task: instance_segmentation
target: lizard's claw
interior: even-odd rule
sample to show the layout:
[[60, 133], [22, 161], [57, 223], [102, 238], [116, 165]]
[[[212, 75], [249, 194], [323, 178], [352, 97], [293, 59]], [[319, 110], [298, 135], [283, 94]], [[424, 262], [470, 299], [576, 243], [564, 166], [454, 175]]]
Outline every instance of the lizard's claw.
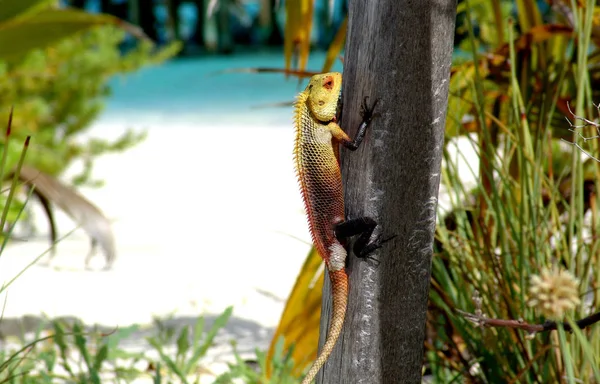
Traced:
[[378, 236], [379, 244], [382, 245], [391, 240], [397, 237], [397, 235], [393, 235], [385, 239], [381, 240], [380, 241], [381, 235]]
[[394, 235], [387, 238], [383, 239], [380, 233], [375, 239], [375, 240], [362, 249], [358, 255], [357, 253], [357, 257], [375, 260], [377, 260], [370, 256], [371, 253], [380, 248], [387, 242], [398, 236]]
[[380, 248], [387, 242], [391, 240], [396, 237], [398, 235], [394, 235], [387, 238], [383, 239], [381, 234], [379, 234], [371, 245], [371, 247], [367, 246], [364, 251], [366, 251], [362, 257], [368, 260], [370, 260], [374, 262], [377, 266], [380, 264], [380, 260], [372, 255], [372, 252]]
[[375, 257], [371, 255], [368, 255], [364, 257], [364, 259], [369, 260], [373, 262], [378, 266], [380, 264], [380, 260]]
[[365, 96], [361, 105], [360, 114], [364, 121], [368, 122], [372, 120], [372, 118], [376, 116], [374, 112], [376, 106], [380, 100], [380, 98], [377, 98], [374, 103], [370, 106], [369, 107], [368, 102], [369, 96]]

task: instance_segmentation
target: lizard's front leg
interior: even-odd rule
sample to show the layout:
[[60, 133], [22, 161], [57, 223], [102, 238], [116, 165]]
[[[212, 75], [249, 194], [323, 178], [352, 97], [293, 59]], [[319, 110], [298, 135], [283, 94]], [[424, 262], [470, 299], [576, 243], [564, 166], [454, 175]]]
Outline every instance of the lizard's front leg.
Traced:
[[374, 110], [379, 100], [378, 98], [370, 107], [367, 102], [369, 96], [366, 96], [363, 100], [361, 107], [360, 113], [362, 120], [355, 137], [353, 140], [345, 133], [335, 120], [329, 123], [328, 127], [332, 134], [335, 141], [341, 144], [346, 148], [353, 151], [358, 149], [363, 140], [367, 130], [372, 120], [375, 115]]

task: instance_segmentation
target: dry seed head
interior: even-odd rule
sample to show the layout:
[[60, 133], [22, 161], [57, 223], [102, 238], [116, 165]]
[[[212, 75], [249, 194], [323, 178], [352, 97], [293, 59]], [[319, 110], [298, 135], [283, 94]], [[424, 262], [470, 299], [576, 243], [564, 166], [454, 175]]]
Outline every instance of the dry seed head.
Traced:
[[530, 281], [529, 298], [530, 296], [529, 305], [537, 307], [542, 314], [547, 318], [553, 320], [562, 320], [566, 311], [574, 308], [581, 303], [578, 292], [578, 287], [579, 281], [568, 271], [554, 267], [551, 269], [547, 268], [543, 268], [540, 275], [533, 275]]

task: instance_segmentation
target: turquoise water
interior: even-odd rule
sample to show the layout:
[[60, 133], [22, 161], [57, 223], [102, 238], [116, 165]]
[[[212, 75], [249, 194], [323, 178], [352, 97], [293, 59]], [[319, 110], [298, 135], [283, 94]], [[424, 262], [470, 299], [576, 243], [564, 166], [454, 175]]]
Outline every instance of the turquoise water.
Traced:
[[[292, 102], [295, 95], [305, 87], [306, 79], [300, 83], [294, 78], [286, 79], [283, 74], [229, 73], [218, 73], [226, 70], [258, 67], [283, 68], [284, 62], [282, 51], [257, 54], [238, 54], [230, 56], [213, 56], [190, 59], [175, 59], [159, 66], [145, 68], [135, 73], [115, 78], [111, 82], [113, 93], [108, 102], [103, 118], [128, 118], [143, 119], [146, 115], [162, 121], [211, 122], [247, 122], [253, 124], [288, 124], [290, 120], [290, 107], [277, 107], [272, 104]], [[324, 61], [324, 52], [312, 53], [307, 70], [319, 71]], [[342, 65], [338, 62], [333, 70], [342, 70]]]

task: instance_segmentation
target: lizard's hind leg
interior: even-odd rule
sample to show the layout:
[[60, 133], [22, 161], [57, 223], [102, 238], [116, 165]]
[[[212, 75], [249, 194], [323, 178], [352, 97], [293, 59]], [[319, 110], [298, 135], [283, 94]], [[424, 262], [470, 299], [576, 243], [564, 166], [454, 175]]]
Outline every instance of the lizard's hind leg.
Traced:
[[338, 240], [343, 243], [347, 238], [359, 235], [353, 246], [353, 251], [356, 256], [360, 258], [367, 258], [374, 251], [379, 248], [381, 248], [384, 243], [396, 237], [395, 235], [385, 239], [384, 240], [380, 234], [372, 241], [370, 241], [372, 235], [378, 223], [373, 219], [368, 216], [344, 221], [336, 225], [334, 229], [335, 235]]

